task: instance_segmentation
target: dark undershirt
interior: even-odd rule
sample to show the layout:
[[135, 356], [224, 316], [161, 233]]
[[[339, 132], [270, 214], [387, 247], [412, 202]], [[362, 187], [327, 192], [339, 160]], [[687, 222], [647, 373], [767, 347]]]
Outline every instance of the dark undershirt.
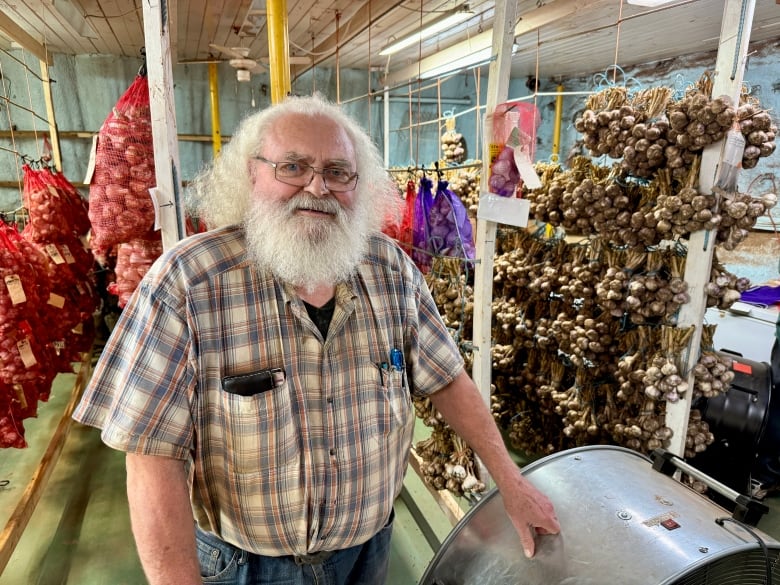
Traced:
[[326, 304], [321, 307], [316, 307], [304, 301], [307, 312], [310, 318], [321, 333], [324, 340], [327, 336], [328, 328], [334, 313], [335, 305], [335, 297], [332, 297]]

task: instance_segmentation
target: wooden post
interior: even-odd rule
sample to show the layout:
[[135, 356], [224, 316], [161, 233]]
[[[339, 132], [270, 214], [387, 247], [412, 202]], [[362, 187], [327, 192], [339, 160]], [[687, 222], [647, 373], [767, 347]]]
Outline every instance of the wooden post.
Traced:
[[156, 178], [156, 195], [158, 214], [158, 224], [162, 233], [163, 248], [166, 249], [185, 236], [185, 217], [182, 209], [181, 192], [181, 182], [171, 61], [168, 4], [167, 0], [144, 0], [143, 6], [144, 27], [152, 129]]
[[[703, 230], [690, 235], [684, 280], [688, 283], [690, 302], [681, 307], [677, 327], [682, 328], [694, 327], [694, 333], [681, 358], [683, 368], [688, 374], [689, 391], [676, 403], [667, 403], [665, 424], [673, 430], [669, 451], [680, 457], [684, 457], [686, 435], [692, 399], [693, 377], [692, 369], [698, 360], [707, 295], [705, 287], [709, 280], [715, 245], [715, 233]], [[729, 95], [735, 105], [739, 103], [739, 99], [755, 5], [755, 0], [725, 0], [719, 47], [714, 74], [712, 96]], [[703, 152], [699, 180], [699, 191], [708, 194], [712, 192], [725, 141], [708, 146]]]
[[[491, 356], [492, 297], [493, 281], [493, 264], [497, 226], [494, 221], [478, 220], [475, 241], [477, 263], [475, 267], [474, 284], [473, 346], [474, 354], [472, 370], [472, 376], [486, 403], [490, 406], [492, 361]], [[495, 18], [493, 30], [492, 54], [496, 57], [490, 62], [485, 114], [491, 115], [498, 104], [507, 100], [508, 96], [512, 49], [514, 38], [514, 25], [517, 15], [517, 2], [510, 0], [497, 0], [495, 7]], [[483, 167], [481, 175], [481, 192], [487, 192], [490, 158], [488, 141], [492, 138], [483, 134]], [[487, 469], [479, 462], [480, 478], [487, 484], [489, 480]]]
[[51, 80], [49, 74], [49, 65], [48, 61], [40, 60], [40, 66], [43, 92], [49, 128], [49, 138], [52, 149], [53, 163], [56, 170], [62, 172], [62, 163], [59, 137], [53, 103], [51, 88]]

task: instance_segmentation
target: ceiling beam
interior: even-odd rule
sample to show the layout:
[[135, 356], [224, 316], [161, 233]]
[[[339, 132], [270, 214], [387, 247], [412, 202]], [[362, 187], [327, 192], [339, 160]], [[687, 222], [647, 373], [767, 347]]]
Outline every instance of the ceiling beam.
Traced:
[[29, 52], [48, 65], [53, 65], [53, 57], [48, 51], [44, 45], [36, 40], [26, 32], [0, 9], [0, 31], [12, 40], [16, 42]]
[[335, 54], [338, 46], [346, 44], [365, 31], [378, 20], [403, 4], [402, 0], [369, 0], [362, 5], [348, 21], [349, 25], [347, 28], [348, 34], [344, 35], [342, 30], [336, 31], [324, 40], [312, 50], [313, 59], [311, 64], [306, 66], [295, 69], [297, 75], [302, 74]]
[[[453, 63], [462, 57], [492, 45], [492, 29], [473, 36], [469, 39], [455, 44], [415, 63], [404, 67], [396, 71], [389, 72], [384, 85], [393, 87], [418, 78], [419, 74], [442, 64]], [[514, 30], [515, 37], [534, 31], [544, 26], [571, 16], [580, 11], [593, 10], [597, 5], [604, 4], [612, 0], [557, 0], [520, 15], [520, 19]]]

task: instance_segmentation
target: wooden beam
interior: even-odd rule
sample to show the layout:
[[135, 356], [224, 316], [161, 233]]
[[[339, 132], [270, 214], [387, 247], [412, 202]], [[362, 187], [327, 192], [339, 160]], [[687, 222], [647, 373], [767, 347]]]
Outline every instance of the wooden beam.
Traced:
[[296, 76], [304, 73], [318, 64], [328, 59], [335, 53], [338, 46], [346, 44], [365, 31], [373, 24], [393, 10], [404, 4], [401, 0], [376, 0], [372, 2], [364, 2], [361, 6], [349, 20], [349, 26], [346, 32], [342, 30], [329, 36], [312, 50], [313, 58], [312, 64], [295, 68]]
[[6, 14], [0, 9], [0, 30], [9, 37], [35, 56], [41, 61], [53, 66], [53, 57], [48, 51], [45, 46], [36, 40], [18, 25]]
[[[683, 459], [690, 411], [693, 398], [693, 368], [698, 361], [700, 354], [702, 331], [707, 299], [706, 285], [709, 281], [716, 240], [714, 232], [703, 230], [690, 234], [684, 279], [688, 284], [689, 302], [680, 307], [677, 328], [695, 327], [688, 346], [681, 356], [683, 371], [688, 373], [687, 381], [690, 389], [675, 403], [667, 402], [666, 408], [665, 423], [673, 431], [668, 450]], [[727, 94], [734, 104], [738, 105], [748, 51], [756, 0], [725, 0], [718, 53], [716, 59], [711, 98]], [[707, 194], [711, 193], [722, 158], [725, 139], [704, 148], [699, 176], [699, 192]]]
[[51, 85], [51, 80], [49, 74], [49, 65], [41, 59], [40, 64], [43, 92], [47, 114], [49, 130], [49, 140], [52, 148], [53, 164], [57, 171], [62, 171], [62, 161], [60, 149], [60, 145], [55, 113], [52, 96]]
[[144, 30], [153, 140], [156, 179], [155, 196], [157, 203], [157, 222], [160, 227], [164, 249], [168, 249], [185, 235], [185, 221], [181, 194], [182, 190], [178, 146], [170, 43], [170, 29], [168, 4], [166, 0], [147, 0], [143, 3]]
[[[493, 30], [487, 30], [459, 43], [438, 51], [433, 55], [422, 59], [418, 62], [404, 67], [396, 71], [389, 72], [385, 84], [391, 88], [417, 79], [420, 73], [439, 65], [454, 62], [461, 58], [491, 45]], [[534, 31], [558, 20], [572, 15], [579, 11], [592, 10], [595, 5], [613, 1], [614, 0], [556, 0], [524, 14], [514, 28], [513, 36], [517, 37]], [[499, 14], [497, 8], [495, 14]]]
[[[424, 484], [448, 519], [454, 527], [465, 514], [453, 495], [447, 490], [437, 490], [423, 481]], [[413, 469], [422, 480], [423, 476], [421, 469], [422, 460], [416, 452], [412, 450], [410, 452], [410, 464]]]

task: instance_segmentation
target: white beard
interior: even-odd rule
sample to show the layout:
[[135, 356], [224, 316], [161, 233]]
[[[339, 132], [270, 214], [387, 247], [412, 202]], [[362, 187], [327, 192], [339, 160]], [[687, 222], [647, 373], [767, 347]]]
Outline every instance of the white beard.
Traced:
[[[256, 193], [244, 223], [247, 241], [248, 254], [262, 272], [270, 273], [295, 287], [311, 290], [318, 285], [333, 285], [346, 280], [354, 273], [367, 248], [369, 229], [368, 213], [364, 206], [357, 206], [353, 212], [345, 211], [334, 197], [314, 197], [303, 191], [287, 201], [277, 203]], [[295, 210], [302, 208], [314, 209], [331, 213], [330, 217], [316, 218], [295, 215]]]

